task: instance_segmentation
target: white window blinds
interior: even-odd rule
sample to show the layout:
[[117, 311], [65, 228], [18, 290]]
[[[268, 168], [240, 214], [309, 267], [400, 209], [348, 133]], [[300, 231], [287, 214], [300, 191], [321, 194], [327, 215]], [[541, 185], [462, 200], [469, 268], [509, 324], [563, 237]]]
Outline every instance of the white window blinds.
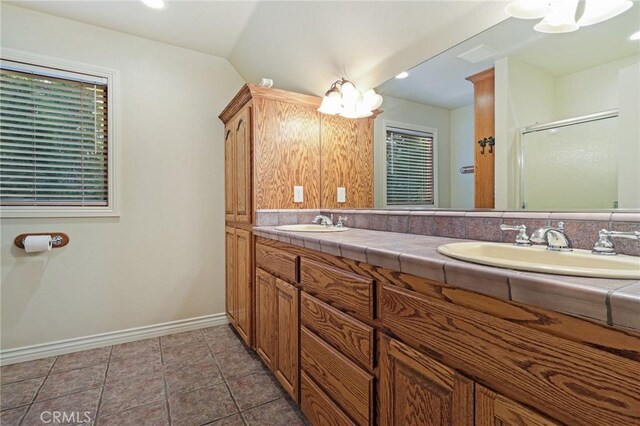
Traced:
[[431, 133], [388, 127], [386, 131], [386, 171], [387, 205], [435, 205], [434, 153], [434, 137]]
[[97, 77], [24, 64], [3, 60], [0, 71], [0, 203], [4, 206], [108, 206], [108, 145], [107, 88], [106, 79]]

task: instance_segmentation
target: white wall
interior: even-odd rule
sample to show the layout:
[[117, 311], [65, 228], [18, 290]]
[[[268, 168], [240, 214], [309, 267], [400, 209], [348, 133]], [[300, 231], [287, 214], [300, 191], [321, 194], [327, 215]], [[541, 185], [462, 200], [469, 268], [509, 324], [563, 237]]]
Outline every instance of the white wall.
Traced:
[[438, 133], [437, 147], [438, 163], [438, 187], [439, 207], [450, 207], [450, 190], [451, 180], [450, 175], [451, 171], [450, 158], [450, 123], [449, 110], [437, 107], [411, 102], [393, 97], [385, 96], [381, 108], [384, 112], [375, 119], [374, 136], [374, 193], [375, 207], [386, 207], [384, 203], [386, 190], [384, 178], [386, 167], [386, 146], [385, 121], [390, 121], [437, 129]]
[[639, 62], [639, 54], [624, 58], [571, 74], [557, 78], [556, 83], [555, 120], [580, 116], [617, 108], [619, 104], [619, 74], [621, 69]]
[[[119, 70], [120, 85], [115, 107], [119, 113], [119, 144], [121, 151], [121, 214], [120, 218], [2, 219], [1, 224], [1, 339], [2, 350], [23, 346], [224, 312], [223, 126], [216, 117], [244, 82], [226, 60], [107, 30], [2, 4], [1, 45], [5, 47]], [[58, 231], [68, 233], [71, 241], [66, 248], [53, 250], [50, 254], [28, 255], [11, 244], [19, 233]]]
[[461, 167], [474, 165], [475, 134], [474, 131], [474, 105], [470, 104], [450, 111], [451, 147], [451, 208], [462, 209], [474, 209], [474, 174], [461, 174], [459, 170]]
[[517, 129], [537, 123], [542, 123], [553, 120], [554, 116], [555, 88], [555, 79], [551, 74], [525, 63], [512, 58], [504, 58], [497, 61], [495, 65], [495, 128], [496, 132], [495, 163], [495, 209], [510, 209], [517, 208], [517, 191], [519, 183], [517, 179]]
[[636, 63], [620, 70], [619, 75], [619, 116], [618, 120], [620, 129], [618, 143], [619, 154], [618, 159], [618, 196], [619, 208], [628, 209], [640, 209], [640, 167], [639, 163], [640, 153], [640, 64]]

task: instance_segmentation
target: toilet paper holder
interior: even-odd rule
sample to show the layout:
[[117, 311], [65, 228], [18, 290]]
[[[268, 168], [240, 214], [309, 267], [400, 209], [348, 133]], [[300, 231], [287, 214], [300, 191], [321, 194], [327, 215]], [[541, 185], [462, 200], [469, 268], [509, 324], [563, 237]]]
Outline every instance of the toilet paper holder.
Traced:
[[18, 248], [24, 249], [24, 241], [27, 236], [51, 235], [52, 239], [52, 248], [60, 248], [66, 246], [69, 242], [69, 238], [67, 234], [59, 232], [52, 232], [50, 233], [26, 233], [18, 235], [15, 239], [14, 243]]

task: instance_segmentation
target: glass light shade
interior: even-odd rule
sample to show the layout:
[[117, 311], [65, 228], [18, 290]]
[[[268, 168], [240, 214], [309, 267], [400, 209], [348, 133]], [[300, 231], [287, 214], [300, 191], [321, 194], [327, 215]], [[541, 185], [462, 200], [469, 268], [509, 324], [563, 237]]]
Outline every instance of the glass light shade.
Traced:
[[362, 118], [370, 116], [374, 113], [365, 106], [364, 102], [358, 102], [349, 107], [345, 106], [340, 114], [343, 117], [353, 119]]
[[334, 115], [339, 113], [342, 111], [341, 98], [340, 93], [336, 90], [332, 90], [325, 95], [319, 108], [318, 109], [319, 112], [326, 114]]
[[575, 31], [579, 29], [575, 16], [578, 3], [578, 0], [556, 0], [551, 3], [551, 8], [548, 14], [541, 22], [534, 26], [534, 30], [545, 33], [563, 33]]
[[355, 103], [360, 99], [361, 95], [360, 93], [351, 82], [346, 81], [342, 84], [341, 88], [341, 92], [343, 100], [343, 103]]
[[629, 37], [629, 40], [634, 41], [640, 40], [640, 31], [639, 31], [637, 32], [636, 32]]
[[145, 5], [151, 8], [156, 9], [164, 9], [167, 5], [165, 0], [141, 0]]
[[370, 89], [363, 94], [363, 102], [366, 107], [371, 111], [372, 111], [380, 107], [384, 99], [372, 89]]
[[626, 11], [633, 6], [633, 2], [628, 0], [586, 0], [584, 12], [578, 23], [579, 26], [586, 26], [596, 24], [612, 18]]
[[517, 0], [507, 5], [505, 9], [506, 13], [513, 17], [523, 19], [536, 19], [543, 18], [550, 11], [549, 0]]

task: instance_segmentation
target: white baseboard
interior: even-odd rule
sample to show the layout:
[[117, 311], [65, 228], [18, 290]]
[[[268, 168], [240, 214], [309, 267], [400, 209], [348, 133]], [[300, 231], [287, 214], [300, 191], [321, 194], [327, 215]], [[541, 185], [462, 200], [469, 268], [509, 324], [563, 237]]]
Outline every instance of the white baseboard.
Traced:
[[0, 365], [6, 365], [74, 352], [118, 344], [185, 331], [206, 327], [227, 324], [228, 320], [225, 313], [210, 315], [146, 326], [82, 337], [51, 342], [30, 346], [10, 349], [0, 350]]

